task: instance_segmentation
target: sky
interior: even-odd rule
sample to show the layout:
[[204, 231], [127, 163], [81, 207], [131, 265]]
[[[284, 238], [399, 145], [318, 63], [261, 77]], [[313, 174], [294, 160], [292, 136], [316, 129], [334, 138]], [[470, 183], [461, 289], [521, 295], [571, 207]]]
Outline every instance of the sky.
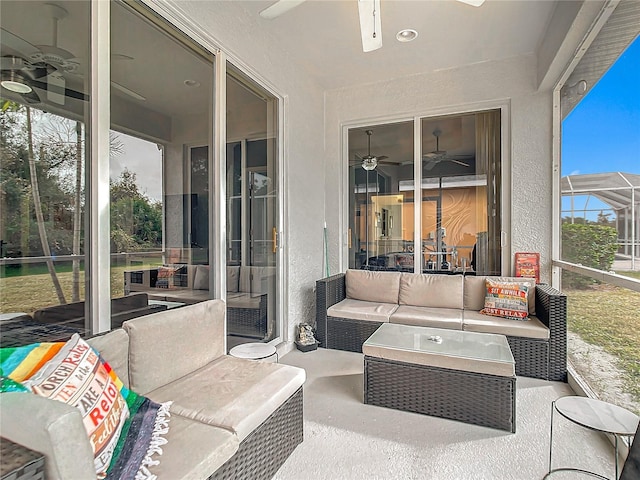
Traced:
[[[640, 37], [638, 37], [625, 51], [613, 65], [564, 120], [562, 126], [562, 176], [571, 175], [610, 172], [619, 172], [640, 174]], [[593, 198], [589, 200], [588, 209], [595, 209], [606, 206]], [[580, 203], [577, 198], [574, 205], [581, 209], [585, 199]], [[563, 209], [569, 205], [567, 197], [563, 201]]]
[[163, 193], [162, 188], [163, 184], [162, 179], [162, 153], [158, 148], [157, 144], [117, 132], [117, 138], [122, 144], [122, 153], [112, 156], [110, 160], [110, 178], [115, 181], [125, 168], [136, 174], [136, 182], [140, 191], [146, 195], [150, 200], [157, 201], [161, 201]]

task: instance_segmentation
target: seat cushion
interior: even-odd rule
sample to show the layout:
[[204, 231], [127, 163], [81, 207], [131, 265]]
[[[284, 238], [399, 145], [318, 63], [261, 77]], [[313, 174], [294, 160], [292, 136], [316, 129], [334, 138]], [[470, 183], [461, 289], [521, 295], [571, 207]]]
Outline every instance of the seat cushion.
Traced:
[[397, 304], [401, 274], [400, 272], [371, 271], [365, 270], [353, 270], [351, 269], [346, 271], [345, 277], [346, 293], [346, 297], [350, 299], [381, 303]]
[[463, 330], [486, 333], [491, 333], [538, 339], [549, 339], [549, 330], [536, 316], [530, 316], [525, 320], [515, 320], [492, 316], [485, 315], [475, 311], [465, 310], [463, 318]]
[[148, 397], [157, 402], [173, 401], [171, 413], [214, 426], [219, 426], [233, 430], [241, 441], [262, 423], [293, 394], [302, 386], [305, 380], [305, 370], [287, 365], [259, 362], [236, 358], [226, 355], [213, 362], [187, 375], [149, 393]]
[[237, 293], [229, 293], [227, 297], [227, 307], [232, 308], [259, 309], [263, 294]]
[[206, 479], [234, 455], [238, 448], [239, 441], [236, 435], [230, 431], [185, 418], [178, 415], [171, 415], [169, 432], [165, 435], [167, 443], [161, 446], [162, 454], [159, 458], [159, 465], [149, 466], [149, 471], [160, 479]]
[[379, 322], [389, 322], [390, 317], [399, 306], [396, 304], [374, 302], [358, 300], [347, 298], [327, 309], [327, 315], [336, 318], [345, 318], [357, 320], [363, 320]]
[[418, 306], [440, 308], [459, 309], [463, 309], [463, 278], [459, 275], [443, 275], [423, 274], [403, 273], [400, 279], [399, 292], [399, 304]]
[[463, 311], [459, 309], [439, 308], [423, 307], [408, 305], [400, 305], [390, 317], [389, 322], [400, 324], [462, 330], [463, 320]]

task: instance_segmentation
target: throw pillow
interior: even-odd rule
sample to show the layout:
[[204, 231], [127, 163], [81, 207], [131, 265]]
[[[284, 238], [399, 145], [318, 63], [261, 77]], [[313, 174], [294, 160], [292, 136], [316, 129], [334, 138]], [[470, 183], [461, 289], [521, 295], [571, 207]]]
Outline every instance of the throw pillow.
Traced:
[[528, 284], [513, 282], [498, 282], [488, 279], [486, 281], [486, 291], [484, 307], [480, 312], [487, 315], [496, 316], [518, 320], [526, 320], [528, 316], [528, 301], [527, 297], [529, 288]]
[[125, 421], [129, 416], [129, 410], [125, 400], [121, 394], [122, 382], [104, 365], [99, 356], [79, 335], [74, 334], [72, 338], [64, 344], [57, 354], [47, 362], [27, 380], [22, 383], [35, 394], [76, 406], [82, 412], [84, 425], [94, 452], [94, 461], [97, 477], [104, 478], [110, 463]]
[[209, 266], [203, 265], [197, 265], [193, 285], [193, 289], [198, 290], [209, 290]]
[[166, 266], [159, 266], [158, 269], [158, 274], [155, 286], [158, 288], [172, 289], [176, 285], [175, 278], [176, 274], [180, 267]]

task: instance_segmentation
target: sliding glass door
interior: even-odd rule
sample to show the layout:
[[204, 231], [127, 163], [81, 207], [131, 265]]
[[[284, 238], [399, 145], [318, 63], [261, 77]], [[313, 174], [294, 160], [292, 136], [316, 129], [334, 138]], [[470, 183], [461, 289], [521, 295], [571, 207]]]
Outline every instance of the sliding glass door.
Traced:
[[227, 87], [227, 135], [226, 184], [227, 200], [226, 204], [227, 224], [227, 326], [229, 346], [250, 341], [270, 341], [278, 335], [277, 309], [279, 216], [278, 211], [278, 120], [277, 99], [272, 95], [240, 72], [228, 64]]
[[[349, 223], [348, 228], [349, 268], [444, 273], [501, 274], [501, 153], [500, 110], [420, 119], [420, 165], [414, 165], [414, 121], [353, 128], [349, 130]], [[418, 171], [420, 180], [418, 186], [414, 180]], [[420, 234], [415, 238], [416, 228]]]

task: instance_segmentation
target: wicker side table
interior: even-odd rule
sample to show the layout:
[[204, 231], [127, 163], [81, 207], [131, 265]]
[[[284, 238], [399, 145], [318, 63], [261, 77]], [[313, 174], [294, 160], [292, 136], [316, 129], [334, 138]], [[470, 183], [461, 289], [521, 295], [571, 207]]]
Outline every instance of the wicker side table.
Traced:
[[3, 480], [44, 480], [44, 455], [0, 437], [0, 479]]

